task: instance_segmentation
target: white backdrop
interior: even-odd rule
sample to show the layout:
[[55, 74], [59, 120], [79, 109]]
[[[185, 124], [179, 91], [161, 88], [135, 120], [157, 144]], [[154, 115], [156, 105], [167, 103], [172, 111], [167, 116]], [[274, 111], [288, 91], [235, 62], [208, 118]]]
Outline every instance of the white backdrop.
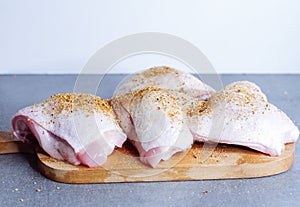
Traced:
[[[104, 45], [117, 38], [134, 33], [151, 31], [168, 33], [176, 35], [189, 41], [199, 48], [211, 61], [218, 73], [300, 73], [300, 0], [211, 0], [207, 1], [195, 0], [182, 1], [178, 0], [156, 0], [146, 1], [140, 0], [116, 1], [105, 1], [43, 0], [0, 0], [0, 73], [78, 73], [92, 54]], [[134, 71], [138, 68], [145, 68], [157, 65], [168, 65], [180, 68], [180, 64], [164, 58], [152, 56], [143, 59], [135, 58], [123, 62], [117, 66], [115, 71], [120, 72]]]

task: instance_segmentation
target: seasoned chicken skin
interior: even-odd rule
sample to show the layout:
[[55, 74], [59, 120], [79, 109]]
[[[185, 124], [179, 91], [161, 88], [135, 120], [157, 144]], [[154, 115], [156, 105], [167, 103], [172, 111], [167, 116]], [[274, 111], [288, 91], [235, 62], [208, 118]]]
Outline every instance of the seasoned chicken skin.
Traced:
[[186, 99], [178, 93], [171, 90], [152, 87], [148, 87], [124, 95], [116, 96], [111, 100], [111, 104], [119, 121], [120, 125], [130, 140], [139, 152], [141, 161], [146, 164], [155, 167], [162, 160], [166, 160], [176, 153], [190, 148], [193, 142], [193, 138], [185, 122], [185, 114], [181, 107], [181, 99]]
[[82, 164], [91, 167], [101, 166], [106, 160], [108, 155], [114, 150], [115, 146], [121, 147], [126, 138], [126, 136], [116, 122], [115, 116], [111, 107], [108, 102], [96, 96], [84, 94], [67, 93], [69, 94], [58, 94], [53, 96], [41, 103], [21, 109], [12, 119], [12, 129], [15, 136], [23, 142], [30, 143], [37, 142], [50, 156], [59, 160], [63, 160], [76, 165]]
[[288, 116], [279, 109], [268, 102], [266, 97], [262, 92], [258, 86], [253, 83], [245, 81], [241, 81], [230, 84], [222, 90], [217, 92], [211, 96], [207, 102], [195, 101], [193, 105], [188, 112], [188, 117], [189, 127], [194, 136], [194, 141], [209, 142], [217, 142], [245, 146], [273, 156], [280, 155], [286, 143], [294, 142], [298, 139], [299, 133], [298, 129], [288, 117]]
[[126, 80], [115, 90], [114, 95], [118, 95], [125, 94], [130, 92], [139, 90], [146, 87], [153, 87], [169, 89], [185, 93], [189, 95], [194, 98], [202, 99], [206, 99], [215, 92], [215, 90], [198, 79], [194, 76], [188, 73], [185, 73], [181, 71], [164, 66], [160, 67], [155, 67], [148, 69], [130, 77]]

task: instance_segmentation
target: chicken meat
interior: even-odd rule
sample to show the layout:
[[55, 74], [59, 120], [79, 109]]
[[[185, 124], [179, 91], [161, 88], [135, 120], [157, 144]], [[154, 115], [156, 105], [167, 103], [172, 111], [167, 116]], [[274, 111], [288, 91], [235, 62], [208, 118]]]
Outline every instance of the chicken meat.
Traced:
[[238, 145], [244, 146], [274, 156], [280, 155], [285, 146], [285, 143], [294, 142], [298, 139], [299, 131], [287, 115], [275, 106], [268, 102], [266, 97], [258, 86], [253, 83], [245, 81], [241, 81], [230, 84], [222, 90], [217, 92], [209, 98], [208, 102], [199, 101], [195, 101], [189, 110], [188, 122], [195, 141], [206, 142], [215, 142]]
[[117, 123], [112, 109], [108, 102], [94, 95], [69, 93], [70, 94], [58, 94], [53, 96], [41, 103], [21, 109], [12, 119], [12, 131], [17, 138], [26, 143], [34, 143], [39, 144], [42, 149], [52, 157], [76, 165], [82, 164], [91, 167], [99, 166], [106, 162], [108, 156], [114, 150], [115, 146], [121, 147], [127, 137]]
[[187, 101], [187, 99], [184, 94], [178, 93], [172, 90], [153, 87], [147, 87], [142, 89], [122, 95], [114, 97], [111, 101], [111, 104], [119, 120], [119, 124], [127, 135], [129, 139], [137, 149], [139, 153], [142, 162], [152, 167], [156, 167], [161, 160], [167, 160], [175, 153], [184, 151], [190, 148], [193, 142], [193, 138], [187, 126], [185, 114], [181, 107], [182, 100]]
[[147, 70], [141, 72], [127, 79], [115, 90], [114, 95], [119, 95], [124, 94], [141, 89], [147, 87], [156, 87], [160, 88], [171, 89], [177, 91], [183, 92], [190, 95], [191, 97], [199, 99], [206, 99], [213, 94], [215, 90], [198, 79], [194, 76], [188, 73], [185, 73], [181, 71], [164, 66], [160, 67], [154, 67]]

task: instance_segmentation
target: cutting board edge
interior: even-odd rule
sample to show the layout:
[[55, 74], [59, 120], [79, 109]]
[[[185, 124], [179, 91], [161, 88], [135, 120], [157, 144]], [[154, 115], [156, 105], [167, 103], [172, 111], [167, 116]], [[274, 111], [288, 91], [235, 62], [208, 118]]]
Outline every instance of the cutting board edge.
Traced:
[[[39, 155], [37, 155], [38, 159], [38, 164], [41, 174], [51, 180], [58, 182], [72, 184], [85, 184], [108, 183], [117, 183], [140, 182], [166, 182], [185, 181], [208, 180], [219, 180], [232, 179], [255, 178], [259, 178], [277, 175], [285, 172], [289, 170], [293, 166], [294, 158], [294, 151], [288, 156], [283, 159], [279, 159], [273, 162], [267, 164], [271, 166], [265, 166], [265, 163], [261, 163], [261, 167], [257, 166], [258, 174], [252, 174], [242, 173], [237, 176], [235, 173], [241, 171], [247, 171], [248, 168], [242, 164], [237, 167], [236, 165], [232, 165], [226, 166], [228, 173], [222, 176], [215, 175], [209, 176], [187, 176], [175, 176], [171, 178], [167, 171], [162, 173], [162, 176], [150, 176], [142, 178], [138, 178], [132, 177], [130, 178], [122, 176], [112, 176], [111, 175], [112, 179], [103, 179], [102, 180], [103, 176], [94, 176], [96, 171], [91, 168], [85, 171], [75, 170], [71, 169], [67, 170], [56, 169], [39, 159]], [[263, 173], [259, 173], [259, 170], [264, 170], [266, 169], [274, 169], [271, 171], [264, 171]], [[218, 167], [216, 166], [216, 170], [221, 170]], [[201, 170], [201, 166], [197, 169]], [[180, 171], [180, 168], [175, 169]], [[103, 169], [104, 174], [105, 169]], [[168, 175], [163, 175], [165, 173]]]
[[[251, 174], [247, 173], [247, 167], [240, 164], [225, 168], [222, 170], [230, 172], [223, 174], [221, 169], [214, 168], [213, 164], [209, 165], [210, 171], [221, 171], [219, 174], [205, 174], [205, 170], [202, 168], [203, 174], [199, 173], [201, 170], [197, 163], [191, 161], [191, 157], [187, 159], [187, 165], [185, 162], [171, 170], [176, 171], [177, 173], [173, 174], [167, 171], [157, 176], [139, 177], [126, 177], [108, 173], [101, 169], [96, 170], [92, 168], [84, 168], [84, 170], [79, 170], [75, 167], [69, 164], [54, 159], [40, 153], [46, 159], [45, 163], [37, 151], [34, 150], [32, 146], [20, 142], [9, 132], [0, 132], [0, 154], [17, 153], [28, 153], [36, 155], [38, 164], [41, 174], [50, 179], [58, 182], [74, 184], [93, 183], [143, 182], [187, 181], [188, 180], [210, 180], [248, 178], [255, 178], [276, 175], [288, 171], [292, 166], [294, 158], [295, 143], [289, 144], [281, 156], [269, 159], [267, 155], [259, 154], [263, 159], [268, 158], [268, 164], [263, 163], [264, 166], [261, 166], [256, 173]], [[54, 168], [47, 164], [48, 161], [57, 162], [62, 168]], [[191, 171], [187, 177], [186, 168], [194, 168]], [[259, 170], [273, 169], [262, 173]], [[178, 172], [183, 172], [186, 174], [178, 175]], [[253, 152], [249, 151], [249, 155], [253, 154]], [[245, 150], [241, 150], [244, 154], [245, 154]], [[138, 167], [136, 170], [143, 169]], [[246, 149], [246, 154], [248, 155], [248, 151]], [[123, 171], [126, 170], [123, 165]], [[238, 176], [234, 173], [240, 173]], [[194, 166], [190, 165], [194, 163]]]

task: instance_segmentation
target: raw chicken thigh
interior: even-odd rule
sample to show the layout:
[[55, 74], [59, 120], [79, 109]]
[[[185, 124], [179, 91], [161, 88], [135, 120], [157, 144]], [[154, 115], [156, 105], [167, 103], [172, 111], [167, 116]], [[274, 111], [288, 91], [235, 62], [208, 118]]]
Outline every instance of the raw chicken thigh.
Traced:
[[16, 137], [22, 141], [28, 143], [32, 143], [37, 141], [40, 146], [52, 157], [57, 159], [66, 161], [75, 165], [83, 164], [92, 167], [100, 166], [107, 160], [107, 156], [114, 150], [115, 146], [121, 147], [126, 138], [126, 136], [116, 122], [114, 113], [110, 105], [99, 97], [86, 94], [59, 94], [51, 96], [49, 99], [41, 103], [21, 109], [12, 119], [12, 129]]
[[245, 146], [273, 156], [280, 155], [286, 143], [294, 142], [298, 139], [299, 131], [287, 115], [270, 103], [257, 85], [246, 81], [235, 82], [229, 85], [222, 90], [217, 92], [212, 88], [191, 75], [168, 67], [154, 67], [135, 75], [128, 79], [116, 90], [113, 98], [107, 101], [93, 95], [71, 93], [54, 95], [43, 102], [20, 110], [12, 119], [12, 129], [16, 137], [25, 143], [38, 143], [51, 157], [77, 165], [81, 164], [91, 167], [100, 166], [106, 162], [107, 156], [111, 154], [115, 147], [121, 147], [127, 138], [137, 148], [142, 162], [152, 167], [156, 167], [161, 160], [167, 160], [176, 153], [188, 150], [194, 141], [222, 143]]
[[161, 88], [171, 89], [177, 91], [183, 92], [190, 95], [192, 97], [200, 99], [206, 99], [216, 91], [209, 86], [205, 84], [195, 77], [193, 75], [164, 66], [165, 67], [154, 67], [139, 73], [131, 77], [125, 81], [118, 87], [114, 93], [114, 95], [126, 94], [126, 93], [138, 90], [149, 86]]
[[[266, 97], [256, 84], [245, 81], [241, 81], [230, 84], [222, 90], [212, 95], [208, 102], [203, 102], [197, 101], [193, 103], [193, 107], [190, 108], [188, 121], [190, 129], [194, 136], [194, 141], [209, 142], [217, 142], [245, 146], [273, 156], [280, 155], [285, 146], [284, 143], [295, 142], [298, 138], [299, 134], [299, 130], [287, 116], [287, 115], [273, 105], [268, 102]], [[202, 110], [204, 104], [206, 109]]]
[[178, 93], [171, 90], [152, 87], [148, 87], [124, 95], [116, 96], [111, 100], [111, 104], [119, 120], [119, 124], [127, 135], [129, 140], [132, 142], [139, 152], [141, 161], [146, 164], [155, 167], [162, 160], [166, 160], [176, 153], [190, 148], [193, 142], [193, 138], [185, 122], [185, 114], [181, 108], [181, 100], [183, 99], [187, 101], [183, 94]]

